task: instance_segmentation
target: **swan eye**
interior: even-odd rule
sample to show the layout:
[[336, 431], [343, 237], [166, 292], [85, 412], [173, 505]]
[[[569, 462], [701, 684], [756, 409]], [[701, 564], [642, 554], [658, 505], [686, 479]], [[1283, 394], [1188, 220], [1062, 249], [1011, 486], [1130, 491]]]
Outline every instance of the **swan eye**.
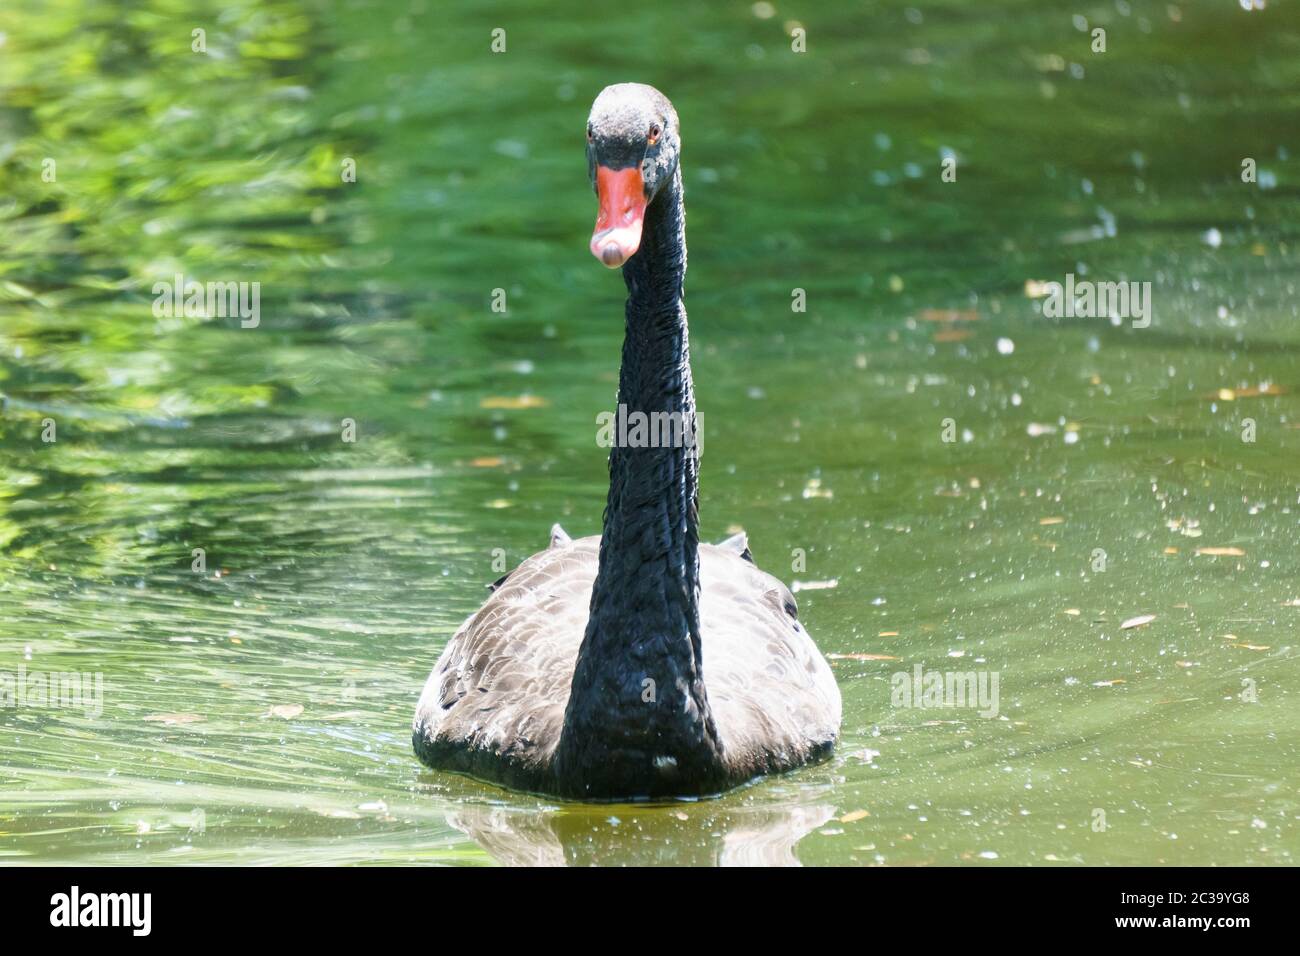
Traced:
[[589, 144], [594, 141], [593, 129], [589, 124], [586, 130], [586, 139]]
[[659, 124], [655, 123], [650, 126], [647, 135], [647, 141], [648, 145], [652, 146], [656, 144], [662, 132], [662, 130]]

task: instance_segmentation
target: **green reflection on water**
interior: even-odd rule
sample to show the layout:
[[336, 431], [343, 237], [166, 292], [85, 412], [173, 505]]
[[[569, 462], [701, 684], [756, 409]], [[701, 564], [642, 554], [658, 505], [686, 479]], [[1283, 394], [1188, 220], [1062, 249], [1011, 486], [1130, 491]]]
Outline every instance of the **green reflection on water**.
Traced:
[[[1092, 5], [1069, 11], [1020, 2], [777, 6], [769, 19], [743, 3], [595, 19], [581, 3], [495, 4], [450, 15], [424, 4], [17, 2], [0, 13], [0, 393], [0, 671], [102, 673], [103, 707], [0, 711], [0, 857], [10, 862], [315, 862], [1294, 863], [1297, 844], [1297, 452], [1296, 127], [1300, 32], [1287, 4], [1248, 14], [1228, 3]], [[409, 751], [413, 701], [443, 642], [482, 598], [496, 547], [513, 563], [540, 547], [553, 520], [575, 535], [598, 531], [605, 481], [594, 416], [613, 404], [623, 286], [585, 250], [595, 205], [585, 180], [581, 122], [601, 85], [635, 77], [670, 94], [684, 124], [693, 356], [704, 434], [702, 521], [709, 539], [743, 523], [760, 563], [785, 579], [838, 584], [800, 592], [803, 619], [833, 660], [845, 697], [844, 739], [833, 762], [701, 803], [662, 807], [565, 807], [422, 770]], [[1043, 319], [1025, 284], [1066, 275], [1153, 282], [1155, 322], [1145, 331], [1094, 319]], [[891, 674], [914, 668], [997, 672], [1001, 715], [891, 707]], [[260, 281], [262, 321], [154, 316], [152, 286], [179, 273], [201, 281]], [[1095, 56], [1073, 13], [1108, 29], [1108, 52]], [[808, 54], [789, 51], [788, 20], [808, 28]], [[942, 156], [958, 156], [958, 182], [939, 180]], [[1257, 159], [1259, 184], [1239, 181], [1246, 156]], [[507, 53], [489, 52], [495, 27], [507, 29]], [[793, 288], [807, 290], [808, 312], [790, 311]], [[357, 422], [357, 443], [339, 441], [343, 418]], [[490, 311], [493, 289], [506, 289], [508, 313]], [[191, 52], [193, 29], [206, 29], [207, 54]]]

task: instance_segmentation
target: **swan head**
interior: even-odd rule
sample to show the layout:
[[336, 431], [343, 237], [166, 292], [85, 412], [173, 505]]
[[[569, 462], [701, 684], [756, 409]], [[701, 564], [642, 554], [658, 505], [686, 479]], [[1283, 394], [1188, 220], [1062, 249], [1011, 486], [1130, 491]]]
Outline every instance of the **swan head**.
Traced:
[[586, 129], [589, 174], [599, 202], [598, 215], [590, 244], [591, 251], [606, 267], [619, 268], [639, 250], [646, 208], [675, 176], [680, 145], [677, 114], [668, 99], [655, 88], [639, 83], [621, 83], [604, 88], [593, 103]]

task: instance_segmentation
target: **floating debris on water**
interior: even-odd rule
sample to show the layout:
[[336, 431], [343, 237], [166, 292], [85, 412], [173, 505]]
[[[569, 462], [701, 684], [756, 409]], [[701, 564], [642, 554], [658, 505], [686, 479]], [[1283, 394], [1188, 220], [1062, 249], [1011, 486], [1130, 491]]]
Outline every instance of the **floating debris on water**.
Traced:
[[515, 397], [503, 396], [496, 396], [484, 398], [480, 402], [480, 408], [487, 409], [496, 409], [515, 410], [539, 408], [546, 407], [549, 403], [542, 397], [529, 394], [523, 394]]
[[797, 580], [792, 583], [791, 590], [794, 593], [799, 593], [800, 591], [834, 589], [838, 586], [838, 578], [824, 580], [800, 581]]
[[971, 309], [962, 310], [956, 309], [941, 309], [931, 308], [921, 310], [916, 317], [922, 321], [935, 322], [970, 322], [979, 320], [978, 311]]
[[1146, 625], [1155, 620], [1155, 615], [1147, 614], [1130, 618], [1121, 623], [1120, 628], [1122, 630], [1132, 629]]
[[822, 482], [820, 478], [811, 478], [807, 482], [802, 492], [803, 499], [820, 498], [829, 499], [833, 498], [833, 491], [822, 487]]

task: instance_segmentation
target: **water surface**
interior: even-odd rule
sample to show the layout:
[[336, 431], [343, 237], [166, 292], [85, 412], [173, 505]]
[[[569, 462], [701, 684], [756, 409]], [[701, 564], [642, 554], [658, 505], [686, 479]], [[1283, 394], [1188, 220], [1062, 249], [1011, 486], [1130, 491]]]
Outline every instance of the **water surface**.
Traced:
[[[1300, 815], [1298, 732], [1300, 341], [1296, 269], [1300, 23], [1287, 3], [1249, 13], [1230, 3], [713, 4], [594, 17], [588, 3], [479, 3], [452, 15], [429, 3], [226, 2], [202, 5], [15, 0], [0, 16], [0, 673], [101, 675], [101, 706], [0, 709], [0, 857], [11, 863], [341, 863], [1294, 864]], [[702, 534], [714, 541], [743, 525], [760, 564], [800, 589], [801, 617], [833, 663], [845, 700], [843, 739], [833, 761], [711, 800], [660, 807], [565, 805], [422, 769], [409, 750], [413, 704], [438, 652], [500, 571], [541, 547], [554, 520], [575, 536], [598, 532], [606, 477], [594, 416], [614, 405], [623, 287], [585, 248], [596, 206], [585, 178], [582, 132], [589, 102], [606, 82], [653, 82], [674, 100], [683, 121], [694, 370], [704, 432]], [[1036, 284], [1066, 276], [1152, 282], [1153, 323], [1044, 318]], [[154, 315], [152, 286], [179, 273], [201, 281], [260, 281], [262, 320]], [[894, 707], [891, 676], [916, 668], [998, 675], [998, 712]], [[1107, 52], [1090, 52], [1093, 27], [1107, 29]], [[808, 52], [793, 53], [789, 33], [802, 25]]]

